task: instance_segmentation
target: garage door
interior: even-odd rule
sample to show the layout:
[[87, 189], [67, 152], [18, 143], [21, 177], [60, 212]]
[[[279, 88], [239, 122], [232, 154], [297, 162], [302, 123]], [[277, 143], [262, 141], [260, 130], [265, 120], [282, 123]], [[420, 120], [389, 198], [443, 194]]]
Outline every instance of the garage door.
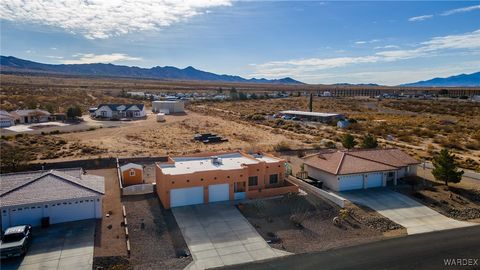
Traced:
[[209, 189], [208, 187], [209, 193], [209, 202], [212, 202], [225, 201], [229, 200], [229, 184], [219, 184], [215, 185], [209, 185]]
[[362, 189], [363, 187], [363, 176], [361, 175], [356, 175], [354, 176], [343, 176], [340, 178], [339, 185], [339, 191], [345, 191], [349, 190]]
[[75, 201], [63, 202], [54, 204], [50, 204], [49, 210], [50, 223], [52, 224], [79, 220], [95, 218], [95, 210], [94, 199], [84, 199]]
[[373, 173], [367, 175], [367, 188], [382, 187], [383, 185], [383, 180], [382, 173]]
[[203, 191], [203, 186], [198, 186], [200, 187], [183, 188], [179, 189], [172, 189], [170, 192], [170, 206], [173, 207], [183, 206], [188, 205], [201, 204], [204, 202]]
[[33, 226], [37, 226], [41, 224], [41, 219], [43, 216], [43, 212], [42, 205], [37, 205], [39, 206], [22, 207], [11, 209], [10, 210], [10, 222], [9, 226], [23, 225], [27, 225], [28, 224]]

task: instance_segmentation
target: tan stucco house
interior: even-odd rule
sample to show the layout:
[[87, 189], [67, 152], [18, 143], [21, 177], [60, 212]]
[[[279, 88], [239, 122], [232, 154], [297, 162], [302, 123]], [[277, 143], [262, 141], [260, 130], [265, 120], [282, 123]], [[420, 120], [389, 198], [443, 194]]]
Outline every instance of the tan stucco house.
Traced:
[[169, 157], [168, 162], [156, 163], [156, 182], [158, 195], [165, 208], [222, 201], [257, 198], [281, 195], [291, 192], [298, 192], [298, 188], [285, 180], [285, 160], [264, 154], [248, 154], [240, 152], [231, 152], [229, 153], [213, 153], [194, 156], [174, 157]]

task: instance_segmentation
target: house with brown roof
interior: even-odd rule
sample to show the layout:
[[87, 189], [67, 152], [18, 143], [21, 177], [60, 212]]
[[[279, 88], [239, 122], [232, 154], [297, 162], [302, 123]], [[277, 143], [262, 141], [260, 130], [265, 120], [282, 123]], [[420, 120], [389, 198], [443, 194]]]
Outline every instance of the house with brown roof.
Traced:
[[307, 156], [304, 159], [304, 167], [309, 177], [322, 182], [324, 186], [332, 190], [338, 191], [342, 191], [380, 187], [396, 185], [398, 180], [410, 175], [416, 175], [416, 167], [419, 163], [418, 161], [399, 149], [357, 149], [359, 150], [339, 151], [327, 151]]
[[48, 224], [60, 223], [86, 219], [102, 218], [102, 199], [105, 191], [104, 178], [99, 176], [85, 174], [81, 168], [41, 171], [35, 171], [4, 174], [0, 175], [0, 207], [2, 230], [12, 226], [28, 224], [34, 226], [42, 225], [42, 220], [48, 220]]

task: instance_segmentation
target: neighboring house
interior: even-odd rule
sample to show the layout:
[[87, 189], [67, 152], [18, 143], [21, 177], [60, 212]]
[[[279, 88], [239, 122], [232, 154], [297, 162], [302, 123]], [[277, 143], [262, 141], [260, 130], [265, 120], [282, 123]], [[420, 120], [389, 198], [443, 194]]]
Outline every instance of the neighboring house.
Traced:
[[162, 101], [153, 101], [152, 104], [152, 111], [155, 112], [163, 113], [167, 114], [176, 113], [183, 113], [184, 111], [184, 101], [178, 100], [166, 100]]
[[0, 206], [2, 225], [3, 229], [12, 226], [25, 224], [29, 224], [35, 226], [41, 225], [42, 218], [49, 218], [49, 223], [52, 224], [87, 219], [102, 218], [102, 200], [105, 190], [103, 177], [84, 174], [82, 168], [75, 168], [73, 169], [68, 169], [44, 171], [35, 171], [4, 174], [0, 175]]
[[143, 166], [138, 164], [130, 163], [127, 164], [120, 167], [120, 171], [122, 176], [122, 182], [124, 186], [134, 185], [138, 184], [142, 184], [144, 183], [143, 174]]
[[28, 109], [26, 110], [18, 110], [10, 112], [10, 113], [15, 119], [15, 123], [20, 124], [42, 123], [50, 121], [50, 118], [51, 114], [47, 111], [39, 109]]
[[304, 159], [304, 167], [307, 172], [309, 177], [323, 182], [323, 185], [330, 189], [337, 191], [341, 191], [389, 186], [397, 184], [397, 180], [409, 175], [416, 175], [416, 166], [420, 163], [399, 149], [372, 149], [370, 150], [330, 151], [326, 151], [322, 153], [306, 156]]
[[171, 158], [166, 162], [156, 164], [156, 182], [158, 195], [165, 208], [222, 201], [257, 198], [282, 195], [291, 192], [298, 192], [298, 188], [285, 180], [285, 160], [271, 156], [259, 154], [250, 155], [239, 152], [218, 154], [204, 154], [200, 156], [180, 157]]
[[127, 119], [144, 118], [146, 115], [146, 113], [144, 104], [100, 104], [95, 111], [90, 111], [91, 116], [96, 118], [115, 119], [120, 119], [129, 118]]
[[337, 127], [344, 129], [349, 127], [350, 126], [350, 122], [347, 120], [341, 120], [337, 122]]
[[9, 127], [15, 125], [15, 118], [9, 113], [5, 111], [1, 110], [0, 111], [0, 126], [1, 128], [5, 127]]

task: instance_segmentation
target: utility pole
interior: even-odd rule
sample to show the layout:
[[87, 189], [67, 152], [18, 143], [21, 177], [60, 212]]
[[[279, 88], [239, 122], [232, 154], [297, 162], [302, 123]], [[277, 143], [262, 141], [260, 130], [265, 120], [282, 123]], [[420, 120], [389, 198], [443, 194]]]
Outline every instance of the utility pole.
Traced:
[[313, 94], [314, 93], [310, 92], [309, 103], [309, 111], [312, 112], [313, 110]]

